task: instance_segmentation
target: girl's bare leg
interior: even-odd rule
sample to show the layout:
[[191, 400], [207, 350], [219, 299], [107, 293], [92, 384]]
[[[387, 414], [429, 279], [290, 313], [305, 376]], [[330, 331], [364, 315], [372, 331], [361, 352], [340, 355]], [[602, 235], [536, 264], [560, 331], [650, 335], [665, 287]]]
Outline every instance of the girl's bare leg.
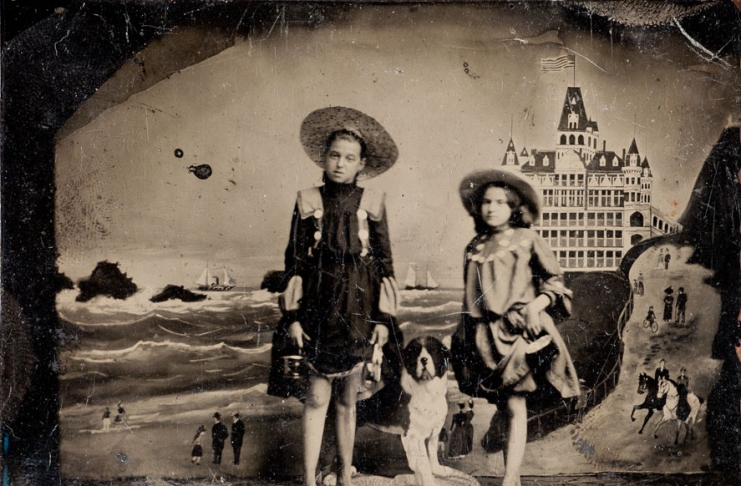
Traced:
[[354, 373], [342, 379], [338, 384], [337, 395], [335, 400], [337, 416], [336, 417], [336, 426], [338, 450], [340, 462], [340, 470], [338, 480], [338, 485], [347, 486], [352, 486], [352, 464], [356, 424], [356, 405], [361, 375], [360, 373]]
[[520, 470], [524, 455], [527, 437], [527, 409], [526, 400], [523, 396], [513, 395], [507, 399], [508, 412], [510, 423], [505, 458], [505, 474], [502, 485], [505, 486], [520, 486]]
[[332, 394], [332, 384], [329, 379], [319, 376], [311, 376], [307, 395], [304, 407], [302, 419], [303, 444], [305, 479], [305, 486], [316, 486], [316, 471], [321, 448], [324, 424], [328, 407]]

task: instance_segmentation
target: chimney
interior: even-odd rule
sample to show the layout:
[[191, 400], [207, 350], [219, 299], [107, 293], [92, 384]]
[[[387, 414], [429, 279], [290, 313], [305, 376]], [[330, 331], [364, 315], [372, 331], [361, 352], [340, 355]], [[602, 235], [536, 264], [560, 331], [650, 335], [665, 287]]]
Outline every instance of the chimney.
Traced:
[[622, 153], [622, 159], [624, 163], [625, 161], [626, 154], [626, 150], [624, 147]]
[[603, 152], [606, 152], [606, 140], [603, 140]]

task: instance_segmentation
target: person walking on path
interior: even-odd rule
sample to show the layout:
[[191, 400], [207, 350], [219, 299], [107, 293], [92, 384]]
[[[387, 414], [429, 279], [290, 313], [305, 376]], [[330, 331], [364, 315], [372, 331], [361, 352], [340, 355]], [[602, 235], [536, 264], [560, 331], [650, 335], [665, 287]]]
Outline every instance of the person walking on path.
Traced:
[[664, 258], [664, 269], [667, 270], [668, 270], [670, 261], [671, 259], [671, 254], [669, 250], [667, 248]]
[[460, 322], [453, 336], [452, 349], [452, 364], [461, 392], [474, 397], [484, 398], [497, 406], [497, 412], [506, 424], [507, 436], [504, 448], [505, 473], [502, 486], [519, 486], [520, 472], [526, 450], [528, 413], [549, 408], [565, 399], [578, 396], [580, 391], [578, 377], [568, 349], [554, 322], [570, 315], [572, 293], [564, 284], [563, 275], [553, 251], [545, 240], [529, 227], [536, 221], [540, 211], [539, 195], [527, 180], [513, 173], [500, 170], [483, 170], [468, 174], [460, 184], [459, 191], [464, 207], [474, 220], [476, 235], [465, 249], [464, 296]]
[[664, 248], [661, 248], [659, 253], [657, 262], [656, 269], [660, 270], [660, 269], [664, 268]]
[[672, 321], [673, 309], [674, 300], [672, 287], [670, 286], [664, 290], [665, 295], [663, 300], [664, 304], [663, 321], [668, 323], [668, 322]]
[[680, 324], [685, 324], [685, 319], [686, 305], [688, 300], [688, 296], [684, 291], [684, 287], [679, 287], [677, 296], [676, 301], [676, 322]]
[[111, 419], [111, 413], [108, 407], [106, 407], [103, 413], [102, 419], [103, 425], [103, 430], [108, 430], [110, 429]]
[[233, 449], [233, 465], [239, 465], [242, 445], [245, 432], [245, 426], [240, 417], [239, 411], [232, 412], [233, 423], [231, 429], [231, 437], [230, 442]]
[[[379, 382], [385, 368], [398, 377], [401, 373], [401, 350], [404, 342], [395, 317], [399, 295], [394, 273], [384, 194], [356, 184], [385, 172], [397, 161], [398, 150], [392, 138], [375, 119], [354, 109], [342, 107], [315, 109], [301, 124], [300, 138], [306, 153], [323, 171], [323, 185], [300, 191], [296, 201], [285, 259], [286, 290], [281, 301], [282, 314], [278, 334], [303, 356], [308, 384], [301, 390], [287, 394], [304, 399], [302, 422], [305, 486], [315, 486], [325, 424], [331, 401], [334, 408], [334, 421], [339, 463], [338, 485], [352, 486], [352, 462], [356, 425], [356, 406], [366, 363], [371, 365], [373, 380]], [[280, 395], [280, 349], [273, 340], [273, 358], [268, 393]]]
[[206, 428], [204, 425], [200, 425], [192, 441], [193, 447], [191, 454], [191, 460], [192, 464], [196, 465], [200, 465], [201, 459], [203, 455], [203, 449], [202, 444], [203, 438], [206, 432]]
[[221, 416], [217, 411], [213, 416], [214, 425], [212, 427], [212, 436], [213, 464], [221, 464], [222, 454], [226, 440], [229, 435], [227, 427], [221, 421]]

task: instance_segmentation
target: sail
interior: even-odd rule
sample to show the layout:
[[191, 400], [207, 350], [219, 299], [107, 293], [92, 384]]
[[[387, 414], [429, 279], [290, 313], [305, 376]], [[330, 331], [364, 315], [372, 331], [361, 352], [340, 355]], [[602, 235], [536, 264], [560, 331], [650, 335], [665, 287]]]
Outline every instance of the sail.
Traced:
[[416, 287], [417, 283], [416, 270], [415, 268], [416, 264], [414, 263], [409, 263], [407, 275], [405, 281], [405, 288], [412, 288]]
[[210, 271], [207, 267], [199, 277], [196, 281], [196, 282], [199, 286], [203, 286], [206, 287], [211, 284], [210, 283], [211, 279]]
[[434, 279], [428, 269], [426, 274], [427, 280], [426, 284], [426, 288], [433, 289], [435, 289], [439, 287], [439, 285]]
[[229, 275], [226, 267], [224, 267], [224, 280], [223, 285], [227, 286], [232, 287], [236, 284], [235, 280]]

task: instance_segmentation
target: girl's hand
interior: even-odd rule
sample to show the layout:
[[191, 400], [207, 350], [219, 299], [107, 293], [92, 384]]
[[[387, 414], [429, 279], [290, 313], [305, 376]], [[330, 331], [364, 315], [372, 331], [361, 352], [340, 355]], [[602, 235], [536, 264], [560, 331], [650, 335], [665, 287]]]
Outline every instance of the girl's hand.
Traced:
[[377, 324], [374, 328], [373, 332], [371, 337], [370, 344], [378, 344], [378, 346], [382, 348], [388, 341], [389, 331], [386, 326], [381, 324]]
[[521, 311], [525, 321], [525, 327], [530, 334], [532, 338], [537, 338], [542, 331], [542, 327], [540, 319], [540, 313], [546, 309], [551, 303], [550, 299], [546, 294], [541, 294], [535, 299], [527, 304]]
[[295, 321], [288, 327], [288, 334], [292, 339], [299, 349], [303, 349], [303, 340], [309, 341], [311, 340], [307, 334], [304, 331], [299, 321]]

